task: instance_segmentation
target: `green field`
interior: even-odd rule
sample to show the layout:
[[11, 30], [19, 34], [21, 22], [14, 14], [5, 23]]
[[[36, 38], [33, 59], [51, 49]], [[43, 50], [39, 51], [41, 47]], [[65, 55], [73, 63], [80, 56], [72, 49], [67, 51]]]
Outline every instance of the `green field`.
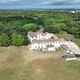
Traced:
[[0, 80], [80, 80], [80, 61], [70, 61], [68, 62], [64, 60], [61, 56], [62, 56], [63, 52], [61, 49], [56, 52], [44, 53], [36, 51], [29, 51], [26, 46], [22, 46], [24, 47], [14, 47], [0, 48]]

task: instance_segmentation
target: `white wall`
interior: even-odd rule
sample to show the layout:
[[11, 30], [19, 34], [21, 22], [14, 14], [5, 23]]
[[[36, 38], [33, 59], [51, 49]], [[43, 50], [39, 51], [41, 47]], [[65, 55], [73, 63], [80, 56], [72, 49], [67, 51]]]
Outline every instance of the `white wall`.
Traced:
[[52, 38], [50, 37], [54, 35], [48, 33], [47, 35], [37, 34], [35, 38], [35, 35], [34, 37], [30, 37], [28, 34], [28, 37], [32, 43], [32, 40], [45, 40], [46, 38], [46, 40], [50, 38]]
[[32, 44], [30, 49], [37, 49], [46, 48], [46, 45], [45, 44], [41, 44], [36, 43]]
[[55, 51], [55, 47], [50, 47], [49, 46], [48, 51]]

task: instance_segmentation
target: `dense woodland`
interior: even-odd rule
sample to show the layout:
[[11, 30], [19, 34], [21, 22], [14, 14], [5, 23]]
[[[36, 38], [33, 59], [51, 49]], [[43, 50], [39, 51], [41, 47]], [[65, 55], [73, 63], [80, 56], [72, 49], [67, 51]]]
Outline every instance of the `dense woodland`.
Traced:
[[43, 27], [44, 28], [44, 32], [46, 31], [57, 34], [58, 33], [63, 32], [61, 31], [66, 31], [66, 32], [75, 36], [75, 38], [79, 38], [80, 40], [80, 15], [79, 11], [78, 13], [72, 13], [68, 11], [62, 10], [64, 11], [58, 10], [46, 10], [48, 11], [40, 10], [39, 11], [31, 10], [33, 11], [29, 10], [0, 10], [0, 46], [10, 46], [8, 45], [20, 46], [29, 44], [29, 41], [27, 37], [27, 32], [31, 30], [34, 31], [35, 31]]

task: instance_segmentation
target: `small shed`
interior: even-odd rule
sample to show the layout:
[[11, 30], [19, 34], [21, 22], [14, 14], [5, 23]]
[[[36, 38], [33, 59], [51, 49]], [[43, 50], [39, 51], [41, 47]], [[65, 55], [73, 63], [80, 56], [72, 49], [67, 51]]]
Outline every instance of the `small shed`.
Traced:
[[75, 60], [77, 59], [77, 57], [73, 55], [64, 55], [63, 57], [66, 61]]

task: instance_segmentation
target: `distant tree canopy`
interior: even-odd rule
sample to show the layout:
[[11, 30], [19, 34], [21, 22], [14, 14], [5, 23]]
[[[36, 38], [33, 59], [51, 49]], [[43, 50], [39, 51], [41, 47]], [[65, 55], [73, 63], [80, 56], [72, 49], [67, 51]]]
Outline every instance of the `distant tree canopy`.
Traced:
[[46, 27], [45, 26], [45, 31], [47, 31], [53, 33], [60, 33], [62, 30], [66, 25], [63, 23], [58, 23], [56, 24], [50, 25]]
[[64, 11], [66, 10], [51, 10], [39, 11], [31, 10], [33, 11], [29, 10], [0, 10], [0, 46], [4, 46], [13, 45], [17, 46], [26, 45], [30, 42], [29, 41], [27, 37], [27, 32], [31, 30], [34, 31], [38, 30], [40, 27], [38, 26], [42, 26], [44, 29], [44, 31], [53, 32], [51, 33], [56, 33], [56, 34], [61, 32], [64, 31], [65, 31], [70, 34], [74, 35], [74, 37], [80, 38], [80, 14], [79, 12], [77, 13], [72, 14], [74, 13], [72, 13], [68, 10]]

